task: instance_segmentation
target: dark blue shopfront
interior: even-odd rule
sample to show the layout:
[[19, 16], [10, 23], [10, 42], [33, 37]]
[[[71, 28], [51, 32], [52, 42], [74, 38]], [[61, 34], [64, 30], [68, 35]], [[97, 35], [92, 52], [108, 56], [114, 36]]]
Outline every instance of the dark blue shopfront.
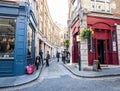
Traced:
[[32, 64], [34, 63], [35, 51], [35, 35], [36, 27], [37, 25], [36, 20], [30, 6], [26, 3], [12, 4], [1, 3], [3, 4], [0, 4], [0, 76], [17, 76], [25, 74], [26, 67], [28, 64]]

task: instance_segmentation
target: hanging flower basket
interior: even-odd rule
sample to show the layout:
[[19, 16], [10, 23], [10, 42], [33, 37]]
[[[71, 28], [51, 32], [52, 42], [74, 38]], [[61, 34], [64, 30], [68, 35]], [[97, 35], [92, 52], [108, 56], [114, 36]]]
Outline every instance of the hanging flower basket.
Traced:
[[90, 28], [85, 28], [81, 31], [83, 32], [80, 34], [81, 39], [89, 39], [94, 35], [94, 31]]

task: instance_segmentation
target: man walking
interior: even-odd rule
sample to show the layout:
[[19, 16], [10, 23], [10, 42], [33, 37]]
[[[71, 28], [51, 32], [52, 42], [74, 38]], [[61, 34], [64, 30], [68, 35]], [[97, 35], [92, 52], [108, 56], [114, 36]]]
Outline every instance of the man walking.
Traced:
[[56, 53], [57, 61], [58, 63], [59, 61], [60, 53], [58, 52]]
[[66, 56], [65, 51], [63, 51], [62, 56], [62, 60], [65, 65], [65, 60]]
[[47, 51], [46, 60], [46, 67], [50, 66], [49, 65], [49, 61], [50, 57], [49, 51]]
[[40, 48], [39, 54], [42, 65], [43, 65], [43, 53], [41, 49]]

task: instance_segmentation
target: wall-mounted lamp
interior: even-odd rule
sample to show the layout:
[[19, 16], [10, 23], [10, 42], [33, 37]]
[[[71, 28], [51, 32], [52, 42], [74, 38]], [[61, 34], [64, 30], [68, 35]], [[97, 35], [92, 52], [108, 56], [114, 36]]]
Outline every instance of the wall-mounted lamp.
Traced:
[[76, 41], [79, 42], [81, 41], [81, 39], [80, 35], [76, 35]]
[[117, 23], [114, 23], [114, 26], [117, 26]]

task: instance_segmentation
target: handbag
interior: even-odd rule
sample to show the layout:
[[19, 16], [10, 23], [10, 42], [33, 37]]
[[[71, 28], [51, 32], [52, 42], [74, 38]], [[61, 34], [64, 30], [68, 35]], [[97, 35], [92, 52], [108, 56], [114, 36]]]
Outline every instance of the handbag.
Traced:
[[28, 74], [32, 74], [34, 71], [34, 66], [30, 64], [30, 66], [29, 64], [26, 68], [26, 73]]

